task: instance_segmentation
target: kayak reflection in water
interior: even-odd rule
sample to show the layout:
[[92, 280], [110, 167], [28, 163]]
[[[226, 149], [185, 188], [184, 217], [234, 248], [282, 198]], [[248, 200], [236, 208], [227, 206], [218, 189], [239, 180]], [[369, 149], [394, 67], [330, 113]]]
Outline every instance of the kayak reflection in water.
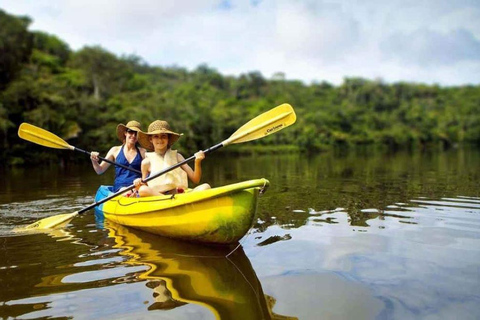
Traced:
[[[148, 311], [163, 311], [179, 308], [177, 315], [186, 314], [191, 315], [192, 310], [214, 314], [216, 319], [298, 319], [294, 317], [278, 315], [272, 311], [276, 299], [265, 294], [253, 268], [241, 245], [223, 246], [206, 246], [157, 236], [137, 230], [124, 227], [109, 221], [105, 225], [109, 232], [109, 237], [114, 239], [115, 243], [114, 248], [123, 249], [118, 253], [129, 258], [122, 263], [132, 266], [147, 265], [149, 270], [139, 272], [135, 274], [135, 279], [130, 278], [131, 281], [147, 280], [146, 287], [152, 290], [152, 300], [148, 301]], [[183, 308], [190, 304], [198, 306], [206, 309]]]
[[[171, 130], [168, 122], [160, 120], [156, 120], [149, 125], [148, 132], [138, 131], [138, 141], [142, 147], [153, 152], [147, 152], [144, 159], [141, 164], [142, 178], [138, 178], [134, 180], [134, 184], [138, 192], [139, 196], [150, 196], [162, 194], [172, 194], [184, 192], [188, 187], [188, 179], [197, 184], [200, 182], [202, 174], [201, 163], [205, 157], [204, 151], [200, 151], [195, 154], [195, 164], [194, 171], [187, 163], [181, 166], [164, 174], [157, 178], [150, 181], [147, 184], [141, 181], [145, 179], [151, 174], [154, 174], [185, 160], [183, 156], [175, 150], [170, 148], [182, 135]], [[203, 183], [192, 190], [203, 190], [210, 189], [210, 184]]]

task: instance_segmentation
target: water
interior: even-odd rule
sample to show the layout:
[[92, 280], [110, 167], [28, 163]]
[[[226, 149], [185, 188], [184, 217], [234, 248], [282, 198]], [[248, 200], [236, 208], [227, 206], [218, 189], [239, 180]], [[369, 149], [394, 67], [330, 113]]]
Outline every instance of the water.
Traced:
[[30, 223], [52, 214], [69, 213], [91, 204], [97, 187], [111, 181], [113, 172], [98, 177], [89, 166], [16, 169], [0, 172], [0, 318], [33, 318], [126, 319], [266, 319], [479, 319], [480, 313], [480, 151], [471, 149], [445, 151], [386, 154], [366, 152], [343, 154], [325, 154], [309, 157], [301, 155], [277, 155], [253, 157], [228, 157], [221, 153], [213, 154], [204, 162], [204, 180], [215, 186], [264, 177], [271, 181], [270, 189], [260, 198], [256, 222], [239, 247], [214, 248], [166, 239], [97, 220], [90, 211], [74, 219], [67, 228], [39, 234], [12, 234], [13, 227]]

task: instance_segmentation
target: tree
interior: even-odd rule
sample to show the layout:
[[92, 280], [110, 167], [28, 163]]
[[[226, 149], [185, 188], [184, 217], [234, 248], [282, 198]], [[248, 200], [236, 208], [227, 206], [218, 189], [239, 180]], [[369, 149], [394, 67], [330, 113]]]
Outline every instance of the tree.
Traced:
[[109, 97], [113, 94], [118, 93], [126, 83], [130, 77], [128, 73], [127, 63], [119, 59], [113, 54], [98, 46], [89, 47], [87, 46], [74, 54], [71, 63], [71, 67], [83, 70], [88, 78], [92, 88], [92, 93], [95, 99], [98, 100]]
[[20, 70], [25, 62], [27, 62], [32, 50], [33, 38], [27, 29], [31, 22], [30, 18], [22, 16], [23, 17], [16, 17], [8, 14], [4, 11], [0, 9], [0, 90], [5, 88], [9, 82], [13, 80]]
[[44, 32], [37, 31], [32, 33], [33, 37], [33, 44], [34, 48], [42, 52], [53, 56], [58, 58], [61, 65], [64, 66], [69, 58], [71, 51], [68, 45], [63, 41], [54, 35], [51, 35]]

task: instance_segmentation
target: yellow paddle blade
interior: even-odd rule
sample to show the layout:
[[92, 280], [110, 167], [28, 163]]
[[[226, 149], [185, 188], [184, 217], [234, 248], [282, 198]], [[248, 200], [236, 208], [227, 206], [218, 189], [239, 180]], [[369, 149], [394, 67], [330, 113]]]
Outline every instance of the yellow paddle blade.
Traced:
[[223, 146], [234, 143], [240, 143], [262, 138], [285, 128], [296, 122], [296, 115], [291, 105], [286, 103], [274, 108], [262, 114], [251, 120], [238, 129], [232, 136], [223, 142], [222, 141]]
[[63, 149], [67, 149], [74, 150], [74, 147], [69, 145], [68, 143], [59, 137], [52, 133], [43, 129], [27, 123], [22, 123], [19, 128], [18, 133], [19, 137], [25, 140], [44, 146], [52, 148]]
[[69, 222], [76, 216], [78, 215], [78, 212], [73, 212], [75, 213], [64, 214], [52, 216], [45, 218], [24, 227], [16, 228], [12, 231], [17, 232], [22, 232], [38, 230], [56, 228], [65, 226]]

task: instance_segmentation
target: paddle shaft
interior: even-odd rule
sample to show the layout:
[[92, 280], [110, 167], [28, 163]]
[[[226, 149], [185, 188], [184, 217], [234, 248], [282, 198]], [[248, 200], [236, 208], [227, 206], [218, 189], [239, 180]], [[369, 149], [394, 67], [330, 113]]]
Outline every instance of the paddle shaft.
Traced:
[[[78, 211], [78, 214], [81, 214], [93, 208], [114, 198], [134, 188], [136, 186], [133, 184], [124, 189], [120, 190], [113, 194], [105, 198], [86, 207]], [[195, 159], [195, 155], [194, 155], [176, 164], [169, 167], [150, 176], [144, 180], [141, 181], [145, 183], [158, 177], [183, 165]], [[214, 151], [224, 146], [224, 141], [207, 149], [203, 151], [206, 154]]]
[[[106, 162], [116, 166], [118, 166], [125, 169], [136, 173], [141, 174], [141, 171], [135, 169], [121, 164], [113, 161], [111, 161], [105, 158], [98, 156], [99, 159]], [[91, 155], [91, 152], [86, 151], [73, 146], [70, 146], [74, 149], [72, 150], [78, 151], [84, 153], [88, 155]]]

